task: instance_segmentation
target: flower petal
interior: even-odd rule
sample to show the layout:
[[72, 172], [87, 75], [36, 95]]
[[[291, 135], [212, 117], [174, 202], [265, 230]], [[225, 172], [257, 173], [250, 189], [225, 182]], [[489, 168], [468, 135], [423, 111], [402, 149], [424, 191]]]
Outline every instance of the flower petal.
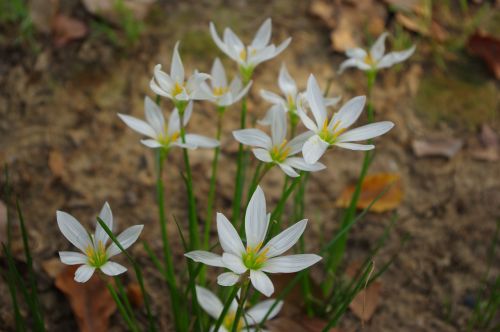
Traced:
[[156, 138], [156, 133], [154, 129], [147, 123], [144, 121], [131, 116], [126, 115], [118, 113], [118, 115], [122, 121], [124, 121], [126, 125], [132, 129], [133, 130], [143, 135], [147, 136], [151, 138]]
[[247, 247], [254, 248], [261, 245], [265, 238], [269, 224], [266, 213], [266, 203], [264, 193], [261, 187], [258, 185], [250, 200], [247, 206], [245, 217], [245, 231], [247, 242]]
[[70, 243], [71, 243], [81, 251], [85, 252], [86, 248], [93, 245], [89, 235], [82, 225], [72, 216], [66, 212], [58, 211], [56, 213], [57, 222], [58, 226], [62, 233]]
[[59, 254], [60, 259], [63, 264], [72, 265], [82, 264], [86, 264], [88, 259], [87, 256], [81, 253], [68, 251], [60, 251]]
[[171, 63], [171, 73], [170, 75], [174, 82], [178, 83], [180, 84], [184, 82], [185, 75], [184, 70], [184, 69], [180, 55], [178, 50], [180, 42], [178, 40], [175, 45]]
[[223, 305], [221, 301], [217, 297], [217, 296], [207, 289], [196, 285], [196, 294], [198, 302], [203, 309], [213, 318], [218, 319], [223, 309]]
[[272, 162], [272, 159], [268, 150], [260, 148], [253, 148], [252, 151], [256, 158], [263, 162], [267, 163]]
[[[99, 215], [99, 217], [106, 225], [112, 232], [113, 229], [113, 217], [112, 212], [108, 203], [107, 201], [103, 206]], [[96, 225], [95, 238], [98, 244], [101, 241], [102, 245], [106, 245], [106, 243], [109, 238], [108, 234], [105, 231], [97, 221]]]
[[231, 253], [237, 256], [242, 255], [245, 251], [245, 249], [237, 231], [236, 231], [234, 227], [225, 216], [221, 213], [217, 213], [217, 228], [219, 240], [224, 252]]
[[206, 265], [218, 267], [225, 267], [224, 263], [222, 261], [222, 257], [216, 254], [206, 251], [199, 250], [195, 250], [184, 254], [184, 256], [185, 256], [191, 259], [196, 262], [202, 263]]
[[394, 52], [389, 53], [384, 56], [377, 64], [377, 69], [387, 68], [390, 67], [395, 64], [398, 63], [402, 62], [409, 58], [414, 52], [416, 48], [414, 44], [412, 47], [404, 51]]
[[74, 280], [79, 283], [83, 283], [89, 280], [92, 276], [95, 270], [95, 268], [87, 265], [81, 265], [75, 272]]
[[354, 58], [362, 60], [364, 60], [367, 55], [367, 53], [364, 49], [360, 48], [351, 48], [346, 50], [346, 56], [350, 58]]
[[378, 62], [383, 56], [385, 52], [385, 41], [389, 33], [385, 32], [381, 34], [373, 45], [370, 50], [370, 55], [372, 59], [374, 62]]
[[316, 163], [321, 157], [329, 146], [329, 144], [321, 139], [318, 135], [314, 135], [307, 140], [303, 146], [302, 150], [303, 156], [306, 162], [310, 164]]
[[286, 108], [286, 101], [282, 97], [275, 93], [270, 91], [265, 90], [261, 89], [263, 90], [260, 90], [260, 94], [263, 99], [275, 105], [280, 105], [284, 108]]
[[247, 312], [247, 317], [249, 317], [249, 325], [255, 325], [259, 323], [263, 320], [267, 313], [276, 302], [278, 302], [267, 317], [267, 320], [270, 320], [276, 316], [281, 310], [283, 306], [283, 301], [278, 301], [274, 299], [270, 299], [261, 302], [250, 308]]
[[287, 163], [280, 163], [278, 164], [281, 170], [287, 175], [291, 177], [298, 177], [299, 175], [291, 166], [286, 164]]
[[262, 271], [270, 273], [291, 273], [300, 271], [307, 268], [316, 263], [322, 259], [322, 257], [314, 254], [299, 254], [297, 255], [293, 255], [277, 257], [269, 259], [266, 264], [262, 269]]
[[259, 28], [251, 44], [252, 48], [260, 49], [264, 47], [269, 43], [271, 35], [272, 25], [271, 18], [267, 18], [262, 24]]
[[251, 128], [252, 129], [245, 129], [237, 130], [233, 131], [233, 135], [237, 141], [245, 145], [253, 146], [263, 148], [268, 150], [272, 148], [272, 143], [271, 139], [267, 134], [260, 130]]
[[140, 141], [142, 144], [150, 148], [159, 148], [163, 146], [162, 144], [157, 141], [153, 139], [144, 139]]
[[372, 67], [364, 62], [365, 61], [355, 58], [351, 58], [342, 62], [339, 68], [338, 72], [341, 73], [346, 69], [352, 67], [356, 67], [359, 69], [364, 71], [372, 69]]
[[222, 261], [224, 264], [226, 268], [237, 274], [242, 274], [248, 270], [248, 269], [244, 264], [241, 257], [228, 253], [223, 253], [222, 257]]
[[240, 277], [241, 276], [232, 272], [226, 272], [221, 274], [217, 277], [217, 283], [222, 286], [232, 286], [238, 282]]
[[214, 60], [211, 71], [212, 86], [215, 88], [223, 88], [227, 87], [227, 82], [226, 73], [221, 61], [218, 57]]
[[359, 117], [361, 113], [366, 102], [366, 96], [358, 96], [351, 99], [344, 104], [341, 108], [332, 118], [329, 124], [329, 130], [332, 130], [339, 121], [340, 123], [336, 130], [343, 129], [350, 127]]
[[127, 268], [115, 262], [113, 262], [109, 261], [99, 268], [105, 274], [109, 276], [115, 276], [123, 273], [127, 271]]
[[365, 151], [374, 149], [375, 147], [374, 145], [370, 145], [351, 143], [336, 143], [333, 145], [343, 148], [353, 150], [360, 150]]
[[277, 46], [275, 51], [274, 56], [278, 56], [284, 49], [286, 49], [292, 40], [292, 38], [290, 37], [286, 39], [281, 43], [281, 44]]
[[215, 26], [213, 22], [210, 22], [209, 27], [211, 36], [215, 43], [219, 48], [221, 51], [225, 53], [229, 56], [228, 52], [227, 47], [223, 41], [220, 38], [217, 33]]
[[262, 250], [263, 253], [268, 249], [266, 256], [270, 258], [277, 256], [282, 254], [288, 250], [298, 241], [300, 237], [303, 233], [307, 225], [307, 218], [300, 221], [289, 227], [271, 239]]
[[289, 95], [294, 97], [297, 93], [297, 86], [295, 81], [291, 76], [288, 71], [285, 64], [283, 63], [282, 63], [278, 79], [278, 84], [282, 92], [287, 96]]
[[344, 133], [338, 137], [338, 142], [350, 142], [364, 140], [376, 137], [384, 134], [394, 127], [394, 123], [387, 121], [378, 122], [369, 124], [350, 130]]
[[146, 96], [144, 102], [145, 112], [145, 116], [148, 123], [155, 131], [157, 135], [164, 134], [165, 120], [161, 110], [159, 106], [150, 98]]
[[286, 137], [287, 131], [287, 121], [284, 109], [280, 106], [276, 105], [272, 107], [275, 109], [272, 112], [271, 131], [272, 143], [274, 146], [278, 146], [282, 144]]
[[250, 270], [250, 277], [252, 284], [256, 290], [257, 290], [263, 294], [268, 297], [272, 295], [274, 291], [274, 286], [272, 282], [268, 276], [264, 273], [261, 271], [254, 270]]
[[[116, 238], [123, 248], [125, 250], [131, 246], [136, 241], [143, 229], [144, 225], [135, 225], [126, 229], [120, 234]], [[107, 248], [106, 253], [109, 258], [118, 254], [122, 251], [120, 249], [114, 242]]]
[[289, 155], [294, 155], [300, 152], [301, 151], [304, 144], [308, 139], [314, 135], [313, 131], [308, 131], [298, 135], [289, 141], [287, 145], [287, 148], [289, 148]]
[[320, 89], [317, 81], [315, 77], [311, 74], [308, 79], [306, 92], [307, 100], [309, 104], [317, 125], [318, 127], [322, 127], [327, 115], [325, 106], [323, 100], [323, 95]]
[[324, 164], [317, 162], [313, 164], [310, 164], [306, 162], [303, 158], [297, 157], [290, 157], [292, 158], [287, 158], [284, 162], [285, 164], [297, 169], [305, 171], [313, 172], [322, 170], [326, 168]]
[[205, 136], [194, 134], [186, 134], [185, 136], [186, 144], [204, 148], [214, 148], [218, 146], [219, 146], [219, 141]]

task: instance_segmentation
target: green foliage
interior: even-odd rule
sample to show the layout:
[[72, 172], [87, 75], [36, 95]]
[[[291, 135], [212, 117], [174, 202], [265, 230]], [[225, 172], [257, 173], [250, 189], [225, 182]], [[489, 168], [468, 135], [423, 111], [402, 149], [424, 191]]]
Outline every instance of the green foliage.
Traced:
[[34, 27], [30, 15], [27, 0], [0, 0], [0, 25], [13, 25], [16, 31], [15, 43], [26, 44], [36, 50], [37, 48], [34, 37]]

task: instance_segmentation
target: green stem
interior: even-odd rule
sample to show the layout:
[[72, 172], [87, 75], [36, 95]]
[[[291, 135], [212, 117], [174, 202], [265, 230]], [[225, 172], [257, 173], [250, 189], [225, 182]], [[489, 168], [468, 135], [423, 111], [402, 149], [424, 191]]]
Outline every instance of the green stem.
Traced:
[[270, 220], [271, 225], [270, 225], [268, 233], [270, 237], [276, 235], [278, 224], [279, 223], [274, 221], [279, 221], [283, 212], [285, 204], [288, 198], [294, 190], [296, 186], [301, 182], [302, 176], [298, 176], [300, 177], [296, 177], [287, 189], [283, 191], [282, 195], [276, 207], [273, 211], [271, 215]]
[[233, 286], [232, 290], [224, 305], [223, 309], [217, 321], [213, 330], [214, 331], [218, 331], [222, 324], [227, 313], [228, 312], [232, 302], [237, 295], [238, 289], [238, 287], [234, 286]]
[[238, 306], [233, 323], [231, 332], [237, 332], [238, 330], [239, 320], [240, 320], [243, 313], [244, 304], [245, 304], [248, 293], [249, 287], [250, 285], [249, 280], [246, 280], [243, 285], [242, 288], [241, 295], [238, 302]]
[[[245, 152], [243, 144], [240, 143], [239, 146], [237, 158], [237, 167], [235, 183], [235, 189], [232, 210], [232, 221], [235, 225], [239, 223], [240, 218], [242, 198], [245, 176], [245, 165], [244, 161], [245, 157]], [[240, 128], [243, 129], [246, 127], [247, 100], [246, 95], [242, 100], [242, 106], [240, 124]]]
[[107, 287], [109, 292], [117, 306], [119, 311], [121, 315], [128, 327], [130, 331], [136, 332], [140, 331], [136, 324], [131, 318], [125, 307], [125, 306], [120, 299], [117, 293], [113, 287], [110, 283], [107, 283]]

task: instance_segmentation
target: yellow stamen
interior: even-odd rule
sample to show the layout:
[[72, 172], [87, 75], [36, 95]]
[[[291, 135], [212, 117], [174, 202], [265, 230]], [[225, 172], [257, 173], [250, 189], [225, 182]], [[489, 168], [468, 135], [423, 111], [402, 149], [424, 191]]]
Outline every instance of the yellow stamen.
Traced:
[[185, 85], [185, 83], [179, 84], [177, 81], [171, 92], [172, 96], [174, 97], [183, 92]]
[[369, 65], [372, 66], [376, 65], [374, 60], [371, 56], [370, 54], [367, 54], [364, 59], [364, 62]]
[[239, 56], [242, 61], [246, 61], [247, 53], [245, 49], [242, 49], [242, 50], [239, 55]]
[[213, 94], [217, 97], [221, 96], [225, 94], [229, 91], [229, 88], [227, 87], [215, 87], [213, 90]]

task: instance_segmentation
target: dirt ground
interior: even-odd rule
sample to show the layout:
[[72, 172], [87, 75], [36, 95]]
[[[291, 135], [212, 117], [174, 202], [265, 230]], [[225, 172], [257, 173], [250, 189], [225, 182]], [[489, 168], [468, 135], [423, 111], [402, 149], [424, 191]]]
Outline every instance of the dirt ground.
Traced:
[[[29, 231], [47, 324], [49, 331], [69, 331], [77, 328], [66, 298], [54, 287], [52, 278], [42, 269], [42, 263], [57, 256], [57, 251], [71, 248], [56, 226], [55, 210], [67, 211], [92, 228], [94, 218], [104, 201], [109, 201], [120, 229], [132, 224], [145, 224], [143, 238], [159, 253], [161, 248], [155, 198], [153, 152], [139, 143], [139, 136], [127, 128], [117, 117], [118, 112], [142, 117], [144, 95], [153, 96], [148, 86], [154, 64], [161, 63], [168, 68], [174, 43], [181, 39], [181, 53], [187, 70], [209, 71], [213, 56], [220, 56], [227, 68], [235, 66], [217, 50], [208, 33], [208, 22], [215, 21], [219, 30], [229, 25], [247, 41], [265, 18], [273, 17], [273, 41], [279, 41], [291, 34], [292, 44], [281, 56], [258, 67], [250, 96], [249, 115], [255, 121], [268, 109], [258, 93], [261, 88], [274, 90], [280, 63], [284, 61], [303, 89], [309, 73], [314, 73], [323, 86], [333, 77], [331, 93], [346, 99], [366, 92], [364, 74], [353, 70], [338, 76], [336, 71], [344, 56], [331, 50], [328, 29], [319, 19], [309, 14], [309, 1], [234, 1], [163, 3], [156, 6], [137, 45], [128, 49], [119, 48], [103, 38], [92, 36], [56, 49], [48, 37], [41, 37], [41, 51], [35, 53], [24, 47], [3, 45], [0, 49], [0, 163], [9, 165], [14, 190], [21, 200]], [[487, 250], [500, 214], [500, 169], [498, 161], [478, 160], [473, 153], [481, 146], [477, 136], [482, 124], [488, 124], [497, 134], [500, 128], [498, 83], [479, 60], [463, 54], [444, 70], [437, 68], [431, 60], [418, 51], [407, 64], [380, 74], [374, 94], [376, 118], [393, 121], [396, 125], [393, 131], [378, 140], [376, 157], [370, 173], [393, 172], [401, 174], [405, 197], [397, 212], [397, 222], [384, 249], [376, 258], [376, 266], [398, 253], [395, 263], [382, 277], [381, 301], [373, 317], [365, 324], [364, 331], [461, 331], [472, 313], [471, 300], [486, 269]], [[320, 247], [319, 238], [333, 238], [343, 211], [333, 204], [344, 187], [356, 179], [363, 158], [359, 152], [337, 149], [324, 156], [327, 170], [311, 175], [305, 214], [311, 221], [305, 235], [312, 253]], [[237, 146], [229, 133], [239, 125], [238, 109], [233, 108], [227, 112], [222, 142], [221, 171], [217, 186], [216, 210], [230, 214]], [[370, 214], [354, 227], [349, 239], [346, 263], [364, 258], [390, 221], [394, 213]], [[171, 325], [166, 286], [158, 272], [154, 270], [141, 245], [135, 245], [131, 251], [146, 267], [146, 285], [152, 292], [154, 309], [163, 331]], [[174, 215], [187, 227], [185, 191], [179, 175], [182, 167], [180, 151], [172, 151], [169, 157], [165, 180], [169, 213]], [[417, 157], [412, 147], [414, 140], [430, 139], [462, 139], [463, 147], [452, 157]], [[191, 152], [200, 216], [204, 217], [212, 151]], [[210, 104], [198, 103], [190, 127], [192, 132], [215, 136], [215, 110]], [[0, 331], [14, 330], [14, 320], [6, 284], [0, 279]], [[275, 206], [284, 178], [276, 169], [266, 176], [264, 185], [269, 206]], [[349, 312], [340, 325], [341, 331], [362, 331], [360, 321]], [[181, 263], [183, 251], [174, 223], [169, 227], [176, 258]], [[86, 18], [82, 5], [67, 6], [81, 18]], [[122, 331], [119, 318], [112, 317], [112, 331]], [[500, 264], [493, 264], [493, 275], [500, 273]], [[411, 238], [401, 250], [400, 241], [407, 236]], [[21, 249], [21, 241], [15, 241], [15, 248]]]

